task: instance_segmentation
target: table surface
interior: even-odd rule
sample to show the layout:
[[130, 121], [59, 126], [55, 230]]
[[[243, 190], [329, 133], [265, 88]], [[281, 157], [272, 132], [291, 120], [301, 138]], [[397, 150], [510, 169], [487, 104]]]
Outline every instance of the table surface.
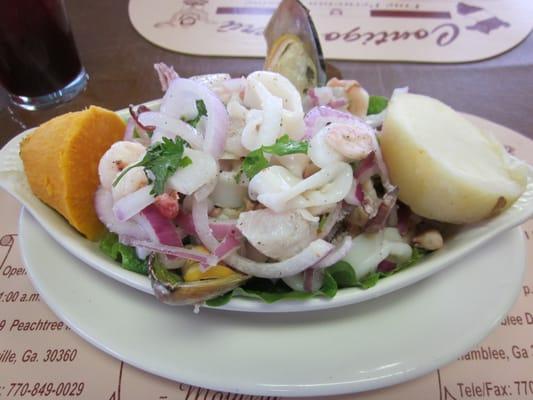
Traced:
[[[90, 76], [90, 80], [84, 93], [71, 102], [63, 106], [41, 111], [23, 111], [9, 105], [5, 92], [0, 89], [0, 147], [21, 130], [38, 125], [54, 116], [68, 111], [79, 110], [93, 103], [111, 109], [119, 109], [160, 97], [161, 91], [153, 70], [153, 63], [160, 61], [174, 65], [180, 75], [185, 76], [226, 71], [232, 75], [245, 75], [262, 67], [263, 59], [251, 58], [246, 59], [201, 57], [178, 54], [158, 47], [143, 39], [134, 29], [129, 20], [127, 10], [127, 0], [94, 0], [89, 2], [83, 1], [71, 1], [66, 4], [82, 60]], [[443, 65], [416, 63], [364, 62], [329, 61], [329, 67], [346, 78], [356, 78], [372, 94], [389, 95], [394, 87], [409, 86], [411, 91], [436, 97], [458, 110], [484, 117], [533, 138], [533, 107], [532, 103], [533, 83], [533, 35], [508, 52], [498, 57], [481, 62]]]

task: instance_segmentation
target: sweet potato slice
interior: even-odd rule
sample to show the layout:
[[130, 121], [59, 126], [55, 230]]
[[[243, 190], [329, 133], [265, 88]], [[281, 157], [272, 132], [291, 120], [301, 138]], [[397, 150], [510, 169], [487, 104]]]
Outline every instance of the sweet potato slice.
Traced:
[[31, 189], [39, 199], [53, 208], [65, 217], [71, 225], [90, 240], [97, 240], [104, 231], [104, 227], [97, 217], [94, 207], [94, 194], [99, 184], [98, 165], [100, 158], [111, 145], [123, 137], [125, 125], [121, 118], [113, 112], [96, 106], [79, 112], [68, 113], [57, 117], [41, 125], [21, 143], [20, 154]]

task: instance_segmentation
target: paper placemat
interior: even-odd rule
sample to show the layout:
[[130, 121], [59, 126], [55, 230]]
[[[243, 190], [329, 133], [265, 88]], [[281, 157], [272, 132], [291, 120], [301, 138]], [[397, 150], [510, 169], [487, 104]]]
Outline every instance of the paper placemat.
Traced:
[[[23, 264], [19, 249], [18, 225], [19, 203], [0, 189], [0, 398], [69, 398], [115, 400], [128, 399], [213, 400], [284, 399], [276, 396], [252, 396], [219, 392], [162, 379], [139, 370], [111, 357], [88, 344], [71, 331], [67, 325], [55, 317], [33, 288]], [[355, 395], [335, 396], [330, 399], [419, 399], [452, 400], [477, 398], [490, 399], [533, 399], [533, 219], [522, 226], [527, 243], [528, 265], [520, 296], [513, 308], [495, 331], [480, 345], [468, 352], [453, 363], [416, 380], [392, 387]], [[533, 164], [533, 141], [517, 134], [498, 138], [519, 157]]]
[[[309, 8], [321, 40], [326, 59], [404, 61], [442, 63], [467, 62], [489, 58], [508, 51], [527, 37], [533, 27], [533, 2], [529, 0], [476, 0], [454, 1], [450, 0], [402, 1], [380, 0], [308, 0], [302, 2]], [[267, 51], [262, 32], [279, 1], [273, 0], [161, 0], [154, 2], [143, 0], [129, 0], [129, 18], [137, 31], [150, 42], [167, 49], [187, 54], [216, 56], [264, 57]]]

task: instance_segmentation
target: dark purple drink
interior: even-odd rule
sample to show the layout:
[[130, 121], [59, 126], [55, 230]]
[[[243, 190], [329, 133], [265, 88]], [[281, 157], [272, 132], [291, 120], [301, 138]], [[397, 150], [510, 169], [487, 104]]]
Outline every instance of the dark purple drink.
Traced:
[[15, 97], [30, 98], [41, 98], [55, 93], [54, 98], [57, 104], [59, 97], [69, 93], [60, 92], [82, 76], [83, 84], [80, 90], [84, 87], [86, 78], [77, 51], [62, 0], [0, 0], [0, 84], [4, 86], [15, 102]]

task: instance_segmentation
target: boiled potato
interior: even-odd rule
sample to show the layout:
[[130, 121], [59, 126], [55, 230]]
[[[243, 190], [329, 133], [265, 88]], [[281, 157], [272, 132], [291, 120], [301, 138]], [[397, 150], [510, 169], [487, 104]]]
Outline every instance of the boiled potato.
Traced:
[[501, 145], [487, 132], [483, 132], [454, 110], [436, 99], [420, 95], [406, 93], [395, 96], [390, 102], [380, 139], [384, 160], [388, 168], [392, 184], [399, 186], [399, 199], [411, 207], [412, 211], [421, 216], [439, 221], [458, 224], [475, 222], [495, 214], [511, 205], [525, 189], [527, 178], [527, 170], [526, 165], [510, 157]]

